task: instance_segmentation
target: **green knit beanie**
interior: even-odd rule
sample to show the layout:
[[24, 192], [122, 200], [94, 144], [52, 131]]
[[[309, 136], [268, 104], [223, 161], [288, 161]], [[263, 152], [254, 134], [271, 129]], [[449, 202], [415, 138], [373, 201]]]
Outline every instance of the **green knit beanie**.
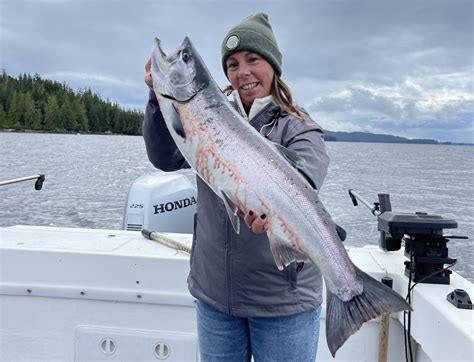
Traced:
[[236, 25], [228, 32], [223, 41], [221, 49], [222, 57], [222, 64], [225, 74], [227, 75], [226, 59], [237, 51], [246, 50], [254, 52], [265, 58], [273, 67], [276, 73], [281, 77], [282, 69], [282, 55], [279, 50], [275, 37], [268, 19], [268, 15], [264, 13], [257, 13], [257, 14], [249, 16]]

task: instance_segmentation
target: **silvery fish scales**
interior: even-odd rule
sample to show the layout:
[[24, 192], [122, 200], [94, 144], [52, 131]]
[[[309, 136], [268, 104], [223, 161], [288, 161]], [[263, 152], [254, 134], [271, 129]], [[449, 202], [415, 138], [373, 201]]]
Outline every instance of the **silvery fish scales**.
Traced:
[[295, 153], [265, 139], [237, 113], [212, 78], [204, 63], [187, 37], [173, 54], [165, 55], [160, 46], [160, 41], [156, 39], [152, 62], [152, 72], [154, 89], [167, 126], [177, 146], [189, 164], [223, 201], [235, 231], [239, 233], [240, 221], [237, 211], [245, 213], [251, 209], [267, 216], [267, 234], [276, 265], [280, 270], [293, 261], [311, 260], [320, 268], [327, 287], [327, 315], [326, 332], [328, 345], [332, 354], [366, 321], [387, 313], [410, 309], [406, 301], [390, 289], [358, 269], [351, 261], [336, 231], [335, 224], [319, 199], [317, 193], [295, 167], [301, 160]]

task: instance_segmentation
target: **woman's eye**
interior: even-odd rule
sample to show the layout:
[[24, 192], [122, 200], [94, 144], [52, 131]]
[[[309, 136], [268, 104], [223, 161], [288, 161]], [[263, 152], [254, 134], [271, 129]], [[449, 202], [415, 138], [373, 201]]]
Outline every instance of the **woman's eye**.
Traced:
[[229, 64], [228, 65], [228, 69], [233, 69], [237, 68], [238, 64], [236, 63], [231, 63]]
[[250, 59], [249, 57], [249, 62], [252, 63], [256, 62], [256, 60], [257, 62], [259, 58], [257, 57], [251, 57]]

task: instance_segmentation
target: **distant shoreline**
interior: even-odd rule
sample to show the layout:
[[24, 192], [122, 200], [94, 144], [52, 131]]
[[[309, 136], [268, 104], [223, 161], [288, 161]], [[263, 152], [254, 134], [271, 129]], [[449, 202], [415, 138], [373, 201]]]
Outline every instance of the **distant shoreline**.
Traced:
[[141, 135], [134, 135], [119, 133], [113, 133], [109, 131], [103, 132], [71, 132], [73, 131], [67, 132], [63, 131], [59, 132], [48, 131], [44, 130], [26, 130], [6, 129], [0, 128], [0, 133], [16, 133], [39, 134], [55, 134], [60, 135], [58, 134], [73, 135], [94, 135], [117, 136], [143, 136]]
[[[374, 143], [397, 144], [405, 144], [436, 145], [447, 146], [445, 145], [462, 146], [474, 146], [474, 143], [466, 143], [444, 142], [437, 141], [433, 140], [435, 142], [425, 142], [413, 140], [406, 139], [406, 141], [400, 139], [396, 136], [390, 136], [398, 139], [396, 141], [384, 140], [374, 140], [352, 139], [335, 139], [334, 136], [329, 135], [325, 140], [326, 142], [365, 143]], [[141, 135], [132, 135], [120, 133], [114, 133], [110, 131], [102, 132], [103, 133], [97, 132], [56, 132], [41, 130], [27, 130], [23, 129], [21, 130], [0, 128], [0, 133], [16, 133], [39, 134], [58, 134], [81, 135], [94, 135], [117, 136], [143, 136]], [[367, 133], [367, 135], [375, 135], [373, 134]], [[349, 135], [352, 133], [346, 133]], [[328, 131], [330, 133], [334, 132]]]
[[343, 140], [325, 139], [325, 142], [349, 143], [376, 143], [395, 144], [418, 145], [444, 146], [474, 146], [474, 143], [465, 143], [443, 142], [434, 143], [414, 142], [400, 142], [380, 141], [358, 140]]
[[433, 139], [427, 139], [421, 138], [411, 139], [403, 137], [386, 134], [378, 134], [366, 132], [336, 132], [328, 130], [325, 130], [325, 141], [348, 142], [357, 142], [378, 143], [401, 144], [420, 144], [443, 145], [461, 145], [472, 146], [474, 143], [467, 143], [451, 142], [449, 141], [443, 142]]

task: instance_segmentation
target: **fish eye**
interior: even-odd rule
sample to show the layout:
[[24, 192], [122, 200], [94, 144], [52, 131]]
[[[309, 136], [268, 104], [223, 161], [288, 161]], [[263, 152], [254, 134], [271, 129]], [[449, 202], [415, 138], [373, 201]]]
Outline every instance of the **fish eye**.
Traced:
[[182, 56], [183, 61], [187, 62], [190, 58], [190, 54], [186, 52], [184, 52], [183, 51]]

